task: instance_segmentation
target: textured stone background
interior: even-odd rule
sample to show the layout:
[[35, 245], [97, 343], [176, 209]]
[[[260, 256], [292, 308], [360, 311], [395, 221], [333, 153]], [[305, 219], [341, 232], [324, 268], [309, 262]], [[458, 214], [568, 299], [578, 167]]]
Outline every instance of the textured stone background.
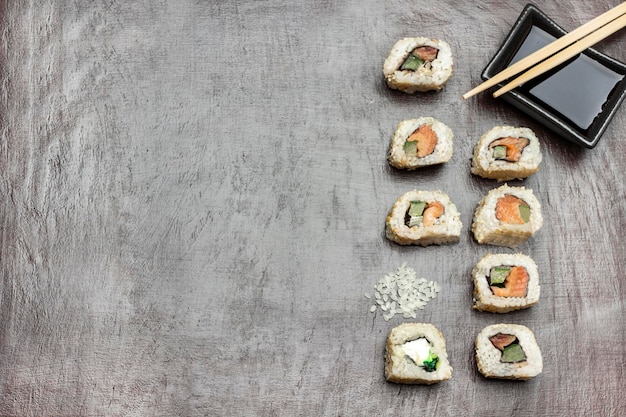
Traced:
[[[471, 88], [526, 3], [519, 1], [239, 1], [31, 1], [0, 2], [0, 223], [0, 415], [118, 416], [225, 415], [273, 416], [530, 415], [620, 415], [624, 413], [625, 302], [626, 162], [626, 111], [622, 107], [597, 148], [589, 151], [570, 145], [511, 108], [484, 95], [464, 102], [459, 96]], [[481, 197], [497, 184], [470, 176], [469, 161], [474, 143], [483, 132], [500, 123], [532, 127], [542, 139], [544, 160], [540, 172], [525, 181], [543, 203], [545, 226], [535, 238], [517, 249], [533, 257], [541, 269], [542, 299], [528, 311], [497, 315], [471, 311], [471, 268], [483, 255], [501, 249], [475, 244], [469, 232], [473, 211]], [[363, 297], [385, 273], [405, 262], [444, 287], [417, 319], [435, 324], [446, 336], [454, 378], [433, 387], [388, 385], [383, 378], [384, 342], [389, 329], [405, 320], [397, 317], [388, 322], [369, 312], [370, 303]], [[459, 244], [429, 248], [401, 247], [383, 239], [384, 217], [398, 195], [414, 188], [447, 191], [461, 212], [464, 228]], [[382, 81], [381, 66], [393, 43], [403, 36], [446, 38], [455, 53], [455, 73], [443, 92], [411, 96], [389, 90]], [[488, 381], [477, 374], [472, 341], [483, 326], [498, 322], [522, 323], [533, 329], [544, 355], [544, 374], [526, 383]], [[435, 116], [455, 131], [455, 155], [447, 165], [411, 173], [394, 171], [385, 160], [388, 142], [398, 121], [422, 115]], [[569, 30], [616, 4], [569, 0], [543, 2], [540, 8]], [[597, 48], [625, 62], [624, 32], [603, 41]]]

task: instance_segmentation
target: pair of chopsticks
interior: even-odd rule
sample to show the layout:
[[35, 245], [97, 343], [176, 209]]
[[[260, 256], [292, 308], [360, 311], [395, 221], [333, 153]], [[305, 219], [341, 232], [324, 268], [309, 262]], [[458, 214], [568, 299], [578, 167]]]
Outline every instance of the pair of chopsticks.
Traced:
[[518, 74], [525, 70], [530, 69], [492, 94], [497, 97], [548, 71], [559, 65], [626, 26], [626, 2], [624, 2], [542, 48], [512, 65], [463, 95], [464, 100]]

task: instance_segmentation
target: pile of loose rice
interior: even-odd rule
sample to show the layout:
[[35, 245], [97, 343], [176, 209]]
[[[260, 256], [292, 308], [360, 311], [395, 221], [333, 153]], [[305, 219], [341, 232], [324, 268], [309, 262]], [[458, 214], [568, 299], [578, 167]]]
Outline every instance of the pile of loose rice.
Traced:
[[[434, 281], [428, 281], [423, 278], [418, 278], [415, 270], [403, 263], [396, 271], [388, 273], [376, 283], [374, 296], [375, 304], [371, 306], [370, 310], [373, 314], [379, 307], [382, 311], [384, 320], [388, 321], [396, 314], [402, 314], [404, 318], [416, 318], [416, 309], [423, 310], [430, 300], [435, 298], [441, 289], [440, 285]], [[366, 292], [365, 297], [369, 299], [373, 298]]]

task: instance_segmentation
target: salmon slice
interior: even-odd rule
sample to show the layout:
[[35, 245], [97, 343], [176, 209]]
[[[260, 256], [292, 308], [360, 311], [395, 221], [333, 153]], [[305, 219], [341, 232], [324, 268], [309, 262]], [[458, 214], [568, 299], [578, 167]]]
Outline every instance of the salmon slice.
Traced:
[[504, 350], [505, 347], [510, 345], [511, 344], [516, 340], [516, 336], [507, 334], [499, 333], [495, 335], [490, 337], [489, 339], [494, 346], [495, 347], [500, 350]]
[[503, 288], [494, 286], [490, 287], [494, 295], [502, 297], [525, 297], [527, 292], [527, 285], [529, 280], [529, 276], [525, 268], [521, 266], [513, 266], [505, 281]]
[[497, 146], [506, 146], [506, 155], [505, 160], [511, 162], [518, 162], [521, 157], [523, 149], [530, 143], [530, 139], [524, 138], [505, 137], [503, 138], [497, 139], [489, 144], [489, 150]]
[[437, 201], [428, 203], [423, 213], [423, 217], [422, 224], [425, 226], [430, 226], [434, 225], [436, 219], [443, 215], [444, 209], [443, 204]]
[[413, 51], [413, 55], [414, 55], [422, 60], [422, 61], [427, 62], [434, 61], [432, 60], [436, 59], [438, 53], [438, 49], [430, 46], [420, 46]]
[[528, 207], [528, 204], [523, 200], [515, 196], [507, 194], [499, 198], [496, 204], [496, 218], [503, 223], [514, 224], [523, 224], [525, 223], [520, 213], [520, 205]]
[[433, 131], [431, 126], [427, 124], [423, 124], [417, 129], [407, 138], [407, 142], [417, 142], [417, 157], [424, 157], [433, 153], [438, 141], [437, 134]]

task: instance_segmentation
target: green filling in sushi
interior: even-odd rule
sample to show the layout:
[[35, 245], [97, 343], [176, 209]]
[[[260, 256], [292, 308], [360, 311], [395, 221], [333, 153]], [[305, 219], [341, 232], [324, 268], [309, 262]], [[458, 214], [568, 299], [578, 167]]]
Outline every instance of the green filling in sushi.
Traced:
[[516, 336], [509, 334], [499, 333], [489, 338], [494, 347], [495, 347], [502, 352], [501, 360], [500, 361], [504, 363], [513, 363], [522, 362], [527, 360], [526, 356]]
[[439, 51], [438, 49], [430, 46], [421, 46], [414, 49], [405, 60], [401, 66], [399, 70], [405, 70], [414, 71], [428, 63], [429, 63], [436, 59]]
[[428, 372], [432, 372], [436, 370], [439, 358], [431, 349], [431, 344], [427, 339], [422, 337], [405, 343], [403, 347], [406, 357], [419, 366], [422, 366]]
[[424, 64], [424, 61], [412, 54], [405, 60], [400, 69], [403, 70], [410, 70], [414, 71], [415, 70]]

